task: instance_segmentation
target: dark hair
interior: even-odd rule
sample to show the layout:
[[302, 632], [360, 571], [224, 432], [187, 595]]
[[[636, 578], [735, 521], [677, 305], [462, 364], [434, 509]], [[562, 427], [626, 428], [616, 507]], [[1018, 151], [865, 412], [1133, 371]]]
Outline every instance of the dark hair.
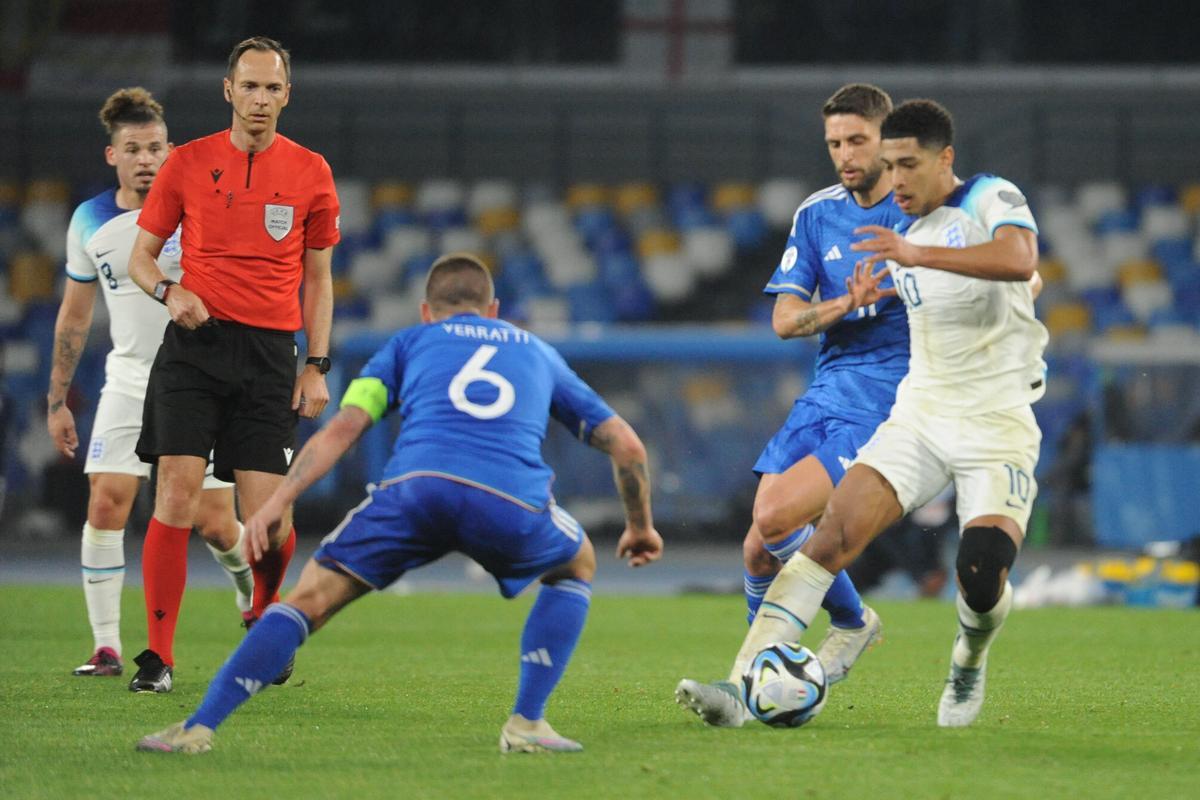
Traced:
[[889, 114], [883, 122], [881, 133], [883, 139], [890, 139], [915, 137], [921, 148], [940, 150], [954, 143], [954, 128], [952, 116], [945, 108], [935, 101], [926, 99], [906, 100]]
[[227, 77], [232, 80], [235, 67], [243, 54], [250, 50], [254, 50], [262, 52], [274, 52], [279, 55], [284, 67], [286, 80], [290, 83], [290, 53], [277, 41], [271, 38], [262, 36], [256, 36], [244, 40], [235, 45], [230, 54], [227, 65]]
[[441, 256], [433, 263], [428, 274], [425, 293], [426, 301], [430, 306], [441, 309], [459, 307], [473, 308], [483, 310], [494, 301], [494, 287], [490, 272], [485, 264], [476, 256], [466, 253], [452, 253]]
[[99, 113], [99, 118], [107, 133], [112, 136], [121, 125], [165, 124], [162, 106], [153, 97], [149, 91], [141, 87], [121, 88], [108, 97]]
[[882, 120], [891, 112], [893, 107], [891, 98], [886, 92], [874, 85], [861, 83], [851, 83], [840, 88], [826, 101], [822, 108], [822, 115], [826, 118], [839, 114], [853, 114], [870, 121]]

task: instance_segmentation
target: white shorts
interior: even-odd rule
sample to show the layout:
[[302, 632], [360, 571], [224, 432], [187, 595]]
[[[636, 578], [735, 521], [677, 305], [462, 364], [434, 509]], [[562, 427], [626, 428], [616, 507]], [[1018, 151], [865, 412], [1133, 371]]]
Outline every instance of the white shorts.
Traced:
[[925, 413], [896, 404], [891, 415], [860, 450], [855, 461], [874, 468], [892, 485], [905, 514], [930, 502], [953, 480], [957, 497], [955, 506], [961, 526], [982, 515], [1001, 515], [1013, 519], [1024, 533], [1038, 489], [1033, 474], [1038, 460], [1041, 434], [1030, 405], [964, 417]]
[[[140, 460], [135, 451], [142, 425], [142, 400], [120, 392], [102, 390], [96, 412], [84, 470], [84, 474], [108, 473], [125, 474], [146, 478], [150, 477], [151, 465]], [[217, 489], [232, 488], [233, 484], [218, 480], [214, 476], [211, 458], [207, 466], [203, 485], [203, 489]]]

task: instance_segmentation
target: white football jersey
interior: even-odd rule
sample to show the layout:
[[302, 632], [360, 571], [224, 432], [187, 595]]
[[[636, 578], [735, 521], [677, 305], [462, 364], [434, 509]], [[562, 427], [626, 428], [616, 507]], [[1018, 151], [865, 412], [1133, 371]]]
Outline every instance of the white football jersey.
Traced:
[[[901, 266], [889, 261], [892, 278], [907, 308], [911, 342], [910, 370], [898, 388], [897, 403], [913, 403], [932, 413], [962, 416], [1013, 408], [1034, 402], [1045, 393], [1046, 366], [1042, 356], [1049, 337], [1045, 327], [1035, 318], [1032, 292], [1029, 282], [987, 280], [930, 268]], [[942, 206], [925, 216], [911, 219], [896, 228], [917, 245], [963, 248], [991, 241], [997, 228], [1007, 224], [1038, 231], [1025, 197], [1011, 181], [980, 173], [959, 186]]]
[[[140, 211], [121, 209], [116, 202], [116, 189], [111, 189], [83, 203], [75, 210], [68, 230], [66, 272], [70, 279], [82, 282], [100, 281], [108, 309], [113, 348], [107, 357], [105, 389], [144, 399], [149, 373], [170, 317], [165, 307], [141, 290], [129, 276], [128, 263], [138, 231], [137, 222]], [[181, 278], [179, 230], [164, 245], [157, 262], [166, 276], [177, 281]]]

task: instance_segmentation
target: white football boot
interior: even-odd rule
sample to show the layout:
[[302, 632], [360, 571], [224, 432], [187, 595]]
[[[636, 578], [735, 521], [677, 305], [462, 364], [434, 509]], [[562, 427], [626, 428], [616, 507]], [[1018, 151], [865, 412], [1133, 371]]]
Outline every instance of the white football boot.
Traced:
[[500, 753], [557, 753], [582, 751], [583, 747], [580, 743], [562, 736], [555, 731], [545, 719], [531, 721], [518, 714], [513, 714], [502, 728], [499, 743]]
[[675, 691], [676, 702], [701, 717], [707, 724], [717, 727], [740, 728], [753, 717], [743, 702], [737, 686], [730, 681], [721, 681], [713, 683], [702, 683], [689, 679], [682, 679], [678, 684]]
[[960, 667], [952, 663], [950, 672], [940, 700], [938, 712], [938, 726], [943, 727], [967, 727], [979, 716], [984, 699], [986, 675], [986, 663], [982, 667], [975, 669]]
[[862, 615], [865, 624], [859, 628], [840, 628], [831, 625], [816, 651], [817, 658], [824, 667], [828, 684], [832, 685], [845, 679], [850, 669], [864, 652], [881, 639], [882, 625], [880, 616], [872, 609], [864, 604]]

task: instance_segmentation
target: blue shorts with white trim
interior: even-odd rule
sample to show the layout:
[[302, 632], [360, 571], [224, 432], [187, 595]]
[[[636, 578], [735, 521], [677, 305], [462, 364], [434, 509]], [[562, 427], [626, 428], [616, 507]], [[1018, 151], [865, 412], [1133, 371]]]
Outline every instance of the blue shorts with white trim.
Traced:
[[482, 487], [457, 482], [451, 478], [419, 475], [397, 478], [369, 491], [368, 497], [325, 539], [313, 557], [319, 564], [351, 575], [380, 590], [408, 572], [456, 550], [475, 560], [495, 578], [504, 597], [512, 598], [546, 571], [570, 561], [576, 555], [586, 534], [578, 522], [553, 501], [541, 511]]

